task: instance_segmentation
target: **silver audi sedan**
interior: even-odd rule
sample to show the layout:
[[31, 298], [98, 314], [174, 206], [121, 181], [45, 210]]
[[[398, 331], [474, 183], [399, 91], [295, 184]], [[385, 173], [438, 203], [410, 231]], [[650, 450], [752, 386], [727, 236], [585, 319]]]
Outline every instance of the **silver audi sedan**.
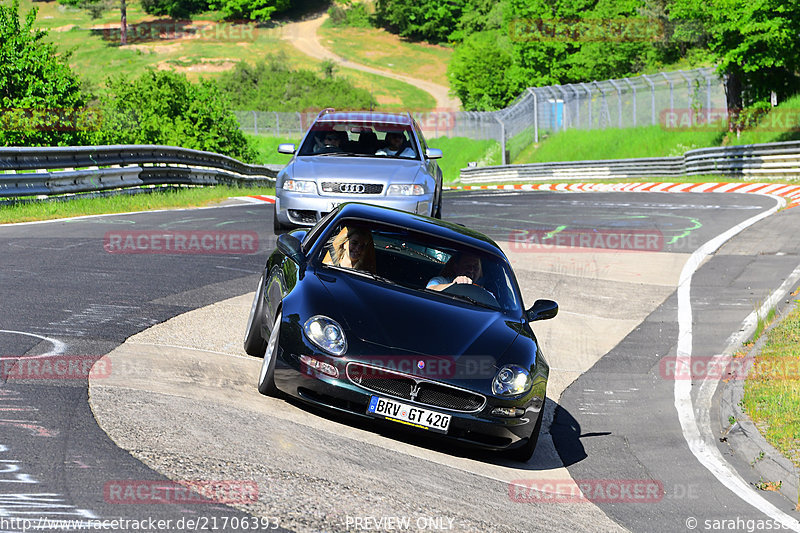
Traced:
[[441, 150], [428, 147], [419, 126], [409, 113], [399, 114], [364, 112], [338, 112], [327, 108], [320, 113], [302, 139], [299, 149], [293, 144], [280, 144], [278, 152], [295, 155], [277, 177], [274, 228], [277, 233], [296, 227], [312, 226], [341, 203], [354, 201], [390, 207], [414, 213], [441, 218], [442, 188], [442, 172], [435, 160], [442, 157]]

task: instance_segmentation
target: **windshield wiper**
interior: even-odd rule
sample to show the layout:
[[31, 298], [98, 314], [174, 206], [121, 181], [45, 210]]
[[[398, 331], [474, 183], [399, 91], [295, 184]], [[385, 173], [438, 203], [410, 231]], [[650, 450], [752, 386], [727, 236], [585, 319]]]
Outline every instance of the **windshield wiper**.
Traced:
[[483, 302], [477, 300], [468, 296], [460, 294], [449, 293], [441, 291], [437, 291], [430, 289], [425, 289], [428, 291], [447, 296], [452, 298], [459, 299], [463, 300], [478, 306], [493, 310], [499, 310], [499, 308]]

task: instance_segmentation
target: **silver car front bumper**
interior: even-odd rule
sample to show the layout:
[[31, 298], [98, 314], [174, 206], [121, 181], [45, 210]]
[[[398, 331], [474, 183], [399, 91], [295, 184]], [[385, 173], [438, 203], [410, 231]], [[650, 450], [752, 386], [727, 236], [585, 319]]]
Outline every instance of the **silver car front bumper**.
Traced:
[[312, 226], [326, 214], [340, 204], [347, 202], [358, 202], [387, 207], [432, 217], [433, 211], [433, 193], [416, 196], [351, 195], [343, 194], [328, 195], [322, 196], [314, 194], [289, 192], [279, 189], [276, 193], [276, 216], [281, 224], [289, 224], [299, 226]]

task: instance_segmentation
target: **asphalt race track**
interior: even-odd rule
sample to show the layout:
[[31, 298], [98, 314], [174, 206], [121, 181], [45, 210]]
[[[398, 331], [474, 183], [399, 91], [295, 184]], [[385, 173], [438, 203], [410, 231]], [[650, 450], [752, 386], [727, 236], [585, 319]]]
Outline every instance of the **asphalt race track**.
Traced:
[[[671, 376], [688, 305], [692, 355], [701, 358], [723, 354], [745, 319], [800, 265], [799, 211], [791, 209], [772, 214], [734, 236], [706, 258], [691, 255], [705, 243], [778, 205], [773, 197], [736, 194], [582, 193], [476, 191], [445, 194], [444, 217], [484, 232], [502, 244], [514, 265], [527, 306], [539, 297], [556, 299], [562, 307], [558, 318], [534, 326], [552, 368], [544, 433], [533, 459], [526, 465], [397, 432], [386, 431], [256, 393], [254, 384], [260, 361], [243, 355], [240, 338], [259, 273], [273, 244], [271, 206], [235, 203], [216, 208], [102, 216], [47, 223], [0, 226], [2, 301], [0, 320], [0, 531], [15, 531], [59, 525], [47, 520], [131, 520], [112, 530], [158, 531], [219, 530], [361, 531], [374, 530], [527, 531], [746, 531], [753, 524], [799, 527], [794, 504], [779, 493], [753, 490], [758, 477], [747, 459], [704, 432], [719, 436], [725, 425], [717, 409], [721, 389]], [[625, 251], [577, 248], [545, 249], [535, 246], [534, 237], [552, 233], [568, 238], [643, 235]], [[47, 354], [94, 363], [93, 375], [45, 376], [31, 364]], [[152, 501], [153, 487], [176, 488], [172, 479], [202, 491], [210, 479], [226, 490], [227, 498], [187, 499], [175, 492], [164, 500]], [[676, 290], [691, 256], [699, 261], [688, 293]], [[733, 472], [711, 473], [709, 447], [719, 451]], [[152, 237], [166, 233], [200, 241], [194, 250]], [[575, 485], [594, 491], [590, 502], [575, 496]], [[700, 420], [700, 436], [695, 438], [687, 421]], [[678, 411], [686, 394], [692, 409]], [[736, 488], [738, 474], [746, 488]]]

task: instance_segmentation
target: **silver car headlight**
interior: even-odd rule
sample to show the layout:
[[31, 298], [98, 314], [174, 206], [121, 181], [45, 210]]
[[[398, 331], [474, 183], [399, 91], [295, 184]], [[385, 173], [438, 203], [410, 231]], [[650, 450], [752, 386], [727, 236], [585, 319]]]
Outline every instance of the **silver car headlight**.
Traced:
[[529, 372], [523, 368], [517, 365], [504, 365], [496, 375], [492, 383], [492, 390], [495, 395], [502, 396], [516, 396], [527, 392], [532, 388], [533, 380]]
[[333, 355], [340, 356], [346, 352], [347, 348], [346, 338], [343, 330], [339, 324], [330, 318], [320, 315], [316, 315], [307, 320], [304, 325], [304, 332], [311, 342], [323, 350]]
[[301, 180], [288, 179], [283, 182], [283, 188], [285, 191], [289, 191], [301, 193], [306, 193], [317, 194], [316, 183], [312, 181]]
[[423, 195], [425, 194], [425, 190], [424, 186], [417, 184], [391, 184], [387, 190], [387, 195], [416, 196]]

